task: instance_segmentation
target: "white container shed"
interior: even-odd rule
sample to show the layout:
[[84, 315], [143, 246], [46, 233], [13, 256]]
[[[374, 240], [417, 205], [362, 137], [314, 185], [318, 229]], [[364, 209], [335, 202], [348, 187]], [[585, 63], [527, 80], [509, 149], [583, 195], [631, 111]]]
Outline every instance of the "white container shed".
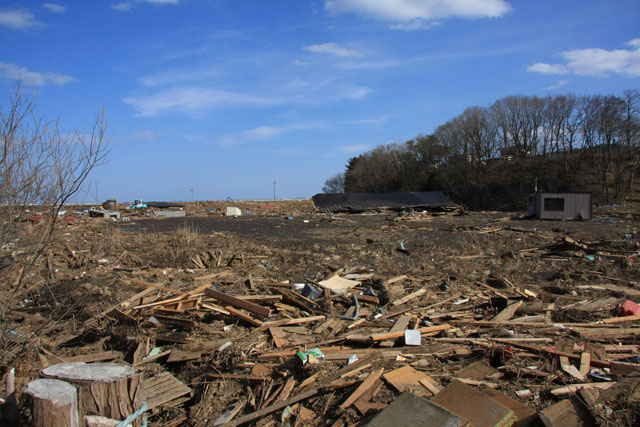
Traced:
[[546, 193], [535, 193], [529, 199], [529, 213], [533, 215], [538, 219], [577, 220], [590, 220], [592, 217], [592, 193]]
[[227, 207], [226, 210], [226, 216], [232, 216], [234, 217], [241, 216], [241, 209], [236, 207]]

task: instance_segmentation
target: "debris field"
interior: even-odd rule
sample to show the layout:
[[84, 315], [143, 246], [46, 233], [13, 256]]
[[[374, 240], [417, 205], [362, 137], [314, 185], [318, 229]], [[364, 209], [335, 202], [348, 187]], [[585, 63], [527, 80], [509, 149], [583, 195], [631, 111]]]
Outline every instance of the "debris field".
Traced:
[[[3, 376], [14, 367], [17, 393], [49, 366], [71, 362], [128, 364], [141, 374], [149, 426], [248, 425], [417, 425], [513, 425], [638, 425], [640, 419], [640, 253], [639, 214], [618, 207], [595, 208], [593, 221], [536, 221], [505, 212], [416, 211], [327, 214], [314, 212], [308, 203], [251, 211], [233, 218], [203, 204], [190, 204], [183, 218], [130, 217], [127, 221], [84, 217], [60, 222], [53, 243], [25, 282], [4, 326], [14, 334], [3, 338]], [[10, 292], [21, 250], [17, 247], [2, 252], [2, 293]], [[44, 224], [25, 224], [24, 241]]]

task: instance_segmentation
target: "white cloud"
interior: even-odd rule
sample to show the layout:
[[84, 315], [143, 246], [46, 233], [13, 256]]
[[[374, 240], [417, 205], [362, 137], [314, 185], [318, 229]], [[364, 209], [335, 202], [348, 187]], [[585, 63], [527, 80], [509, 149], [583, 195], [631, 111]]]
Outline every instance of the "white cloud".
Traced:
[[322, 127], [323, 125], [317, 122], [311, 122], [307, 123], [301, 123], [293, 125], [281, 126], [274, 126], [266, 125], [221, 137], [220, 144], [221, 146], [228, 149], [240, 144], [255, 141], [268, 140], [280, 135], [296, 131], [302, 131], [316, 129]]
[[46, 9], [53, 13], [64, 14], [67, 8], [63, 6], [55, 3], [45, 3], [41, 6]]
[[356, 100], [363, 98], [371, 92], [371, 89], [365, 87], [355, 86], [344, 89], [340, 94], [341, 99], [342, 98]]
[[392, 29], [408, 31], [423, 30], [428, 30], [436, 27], [442, 25], [442, 23], [437, 21], [426, 21], [422, 19], [415, 19], [408, 22], [403, 22], [391, 25], [390, 28]]
[[527, 66], [527, 71], [540, 73], [543, 74], [566, 74], [570, 71], [563, 65], [559, 64], [536, 63], [528, 67]]
[[577, 49], [563, 52], [558, 55], [565, 60], [565, 64], [557, 64], [537, 63], [527, 68], [528, 71], [549, 74], [564, 74], [571, 73], [583, 76], [598, 76], [603, 77], [613, 73], [633, 77], [640, 77], [640, 39], [634, 39], [625, 44], [633, 49], [626, 49], [608, 50], [599, 48]]
[[132, 106], [140, 116], [155, 116], [166, 112], [183, 111], [190, 113], [199, 113], [207, 109], [222, 105], [227, 106], [266, 106], [279, 104], [281, 100], [274, 98], [265, 98], [238, 93], [217, 90], [204, 87], [186, 87], [184, 88], [172, 88], [149, 95], [137, 97], [133, 96], [122, 98], [123, 102]]
[[559, 88], [564, 86], [569, 83], [569, 80], [559, 80], [558, 82], [554, 84], [543, 89], [543, 90], [547, 91], [559, 89]]
[[132, 9], [133, 5], [133, 3], [129, 2], [121, 2], [111, 5], [111, 9], [118, 11], [125, 12], [126, 12]]
[[385, 21], [405, 24], [405, 28], [396, 24], [395, 28], [406, 29], [420, 29], [429, 28], [428, 21], [455, 17], [462, 18], [493, 18], [503, 16], [511, 10], [511, 6], [506, 0], [325, 0], [325, 9], [331, 13], [354, 13]]
[[111, 9], [119, 11], [125, 12], [129, 11], [134, 8], [135, 5], [139, 3], [143, 3], [163, 5], [176, 5], [180, 3], [180, 0], [127, 0], [111, 5]]
[[323, 44], [317, 44], [306, 46], [303, 49], [306, 51], [317, 53], [325, 53], [341, 57], [358, 57], [362, 56], [361, 53], [356, 50], [345, 48], [340, 46], [335, 43], [325, 43]]
[[14, 30], [27, 30], [33, 28], [38, 28], [43, 26], [42, 22], [37, 21], [32, 13], [23, 9], [17, 9], [13, 10], [0, 10], [0, 25]]
[[8, 80], [20, 80], [26, 84], [33, 84], [37, 86], [56, 85], [63, 85], [78, 80], [71, 76], [59, 73], [47, 72], [36, 72], [28, 70], [26, 67], [21, 67], [14, 64], [0, 62], [0, 78]]

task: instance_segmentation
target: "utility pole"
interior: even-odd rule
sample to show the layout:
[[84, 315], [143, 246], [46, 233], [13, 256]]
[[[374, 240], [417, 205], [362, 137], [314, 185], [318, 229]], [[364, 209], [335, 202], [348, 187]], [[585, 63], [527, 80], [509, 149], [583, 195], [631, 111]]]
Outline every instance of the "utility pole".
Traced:
[[274, 180], [273, 184], [274, 188], [273, 192], [274, 196], [273, 197], [275, 202], [276, 200], [276, 181]]
[[194, 200], [194, 191], [193, 187], [190, 187], [190, 191], [192, 196], [192, 203]]

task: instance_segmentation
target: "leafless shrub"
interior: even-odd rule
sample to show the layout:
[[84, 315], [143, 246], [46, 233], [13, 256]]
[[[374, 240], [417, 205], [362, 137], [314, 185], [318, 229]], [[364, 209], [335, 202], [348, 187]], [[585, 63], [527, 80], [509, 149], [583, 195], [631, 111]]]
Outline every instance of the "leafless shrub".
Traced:
[[[0, 362], [5, 362], [8, 355], [6, 350], [15, 338], [8, 318], [27, 279], [34, 271], [39, 259], [50, 243], [65, 203], [70, 202], [81, 189], [90, 172], [97, 166], [105, 162], [108, 151], [105, 140], [106, 124], [103, 110], [98, 111], [88, 134], [77, 130], [67, 133], [61, 132], [58, 119], [48, 121], [36, 115], [35, 96], [27, 96], [23, 87], [18, 85], [10, 96], [7, 104], [0, 106], [0, 238], [1, 256], [8, 257], [15, 268], [9, 270], [18, 272], [4, 282], [0, 289]], [[43, 221], [36, 227], [32, 227], [30, 237], [25, 234], [25, 224], [33, 215], [39, 215]]]

